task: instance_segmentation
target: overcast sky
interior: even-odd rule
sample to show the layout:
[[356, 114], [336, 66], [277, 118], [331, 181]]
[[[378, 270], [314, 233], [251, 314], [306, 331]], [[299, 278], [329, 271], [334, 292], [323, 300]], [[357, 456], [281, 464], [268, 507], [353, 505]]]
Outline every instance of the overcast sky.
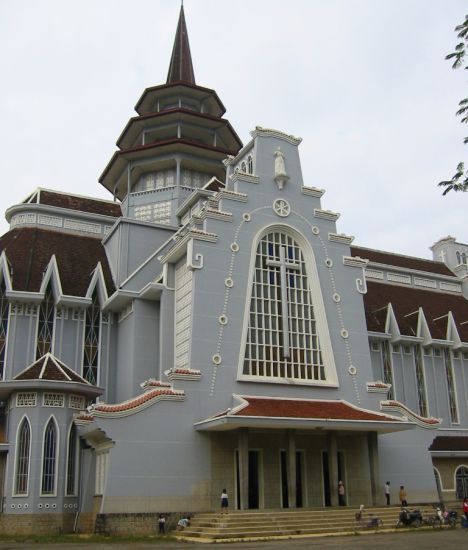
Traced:
[[[321, 206], [341, 213], [337, 230], [355, 236], [357, 245], [431, 258], [428, 247], [447, 233], [467, 243], [468, 194], [452, 193], [443, 198], [436, 182], [452, 177], [458, 162], [467, 157], [468, 148], [461, 143], [467, 130], [454, 115], [459, 100], [467, 95], [467, 71], [453, 71], [445, 57], [457, 43], [453, 28], [463, 21], [468, 6], [463, 0], [194, 0], [185, 0], [184, 5], [197, 84], [215, 89], [228, 110], [226, 115], [245, 144], [250, 139], [249, 131], [257, 125], [275, 128], [304, 138], [300, 148], [305, 185], [326, 188]], [[115, 142], [145, 87], [165, 83], [181, 0], [0, 0], [0, 120], [1, 212], [24, 199], [36, 186], [104, 198], [112, 198], [97, 181], [115, 149]], [[2, 217], [0, 232], [9, 229]]]

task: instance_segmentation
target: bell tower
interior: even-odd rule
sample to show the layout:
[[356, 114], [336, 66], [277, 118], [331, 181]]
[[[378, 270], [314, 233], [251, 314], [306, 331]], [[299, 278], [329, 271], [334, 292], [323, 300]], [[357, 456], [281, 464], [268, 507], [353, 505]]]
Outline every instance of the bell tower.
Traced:
[[135, 107], [137, 116], [131, 118], [117, 140], [117, 149], [98, 181], [122, 202], [122, 209], [125, 217], [153, 223], [175, 226], [179, 225], [176, 213], [183, 202], [195, 189], [203, 188], [214, 178], [224, 183], [225, 169], [222, 160], [228, 155], [236, 155], [243, 145], [228, 120], [224, 119], [225, 108], [215, 91], [196, 84], [191, 56], [183, 5], [180, 12], [166, 84], [146, 88]]

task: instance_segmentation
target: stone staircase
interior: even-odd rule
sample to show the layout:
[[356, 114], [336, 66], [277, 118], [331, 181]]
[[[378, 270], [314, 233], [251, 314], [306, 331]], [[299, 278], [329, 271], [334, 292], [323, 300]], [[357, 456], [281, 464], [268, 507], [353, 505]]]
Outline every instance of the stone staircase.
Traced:
[[[211, 542], [242, 540], [257, 540], [273, 538], [286, 538], [296, 536], [328, 536], [338, 534], [346, 534], [358, 531], [372, 531], [376, 530], [366, 526], [372, 514], [382, 520], [383, 525], [380, 529], [395, 529], [401, 507], [391, 506], [389, 507], [370, 507], [365, 509], [362, 523], [358, 524], [355, 519], [356, 508], [349, 507], [335, 508], [281, 510], [231, 511], [227, 514], [215, 513], [201, 513], [192, 517], [190, 526], [182, 531], [173, 533], [177, 538], [188, 541]], [[425, 516], [434, 514], [434, 509], [431, 505], [417, 506]]]

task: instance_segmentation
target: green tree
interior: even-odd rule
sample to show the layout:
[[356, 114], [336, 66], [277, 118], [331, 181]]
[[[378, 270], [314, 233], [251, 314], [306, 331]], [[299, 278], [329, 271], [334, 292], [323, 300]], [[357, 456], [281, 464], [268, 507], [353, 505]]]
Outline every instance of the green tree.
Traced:
[[[457, 37], [462, 40], [455, 46], [455, 51], [447, 55], [445, 59], [453, 61], [452, 68], [457, 69], [464, 66], [464, 69], [468, 69], [467, 61], [468, 51], [468, 15], [466, 15], [463, 23], [455, 28], [455, 32], [457, 32]], [[445, 195], [450, 191], [457, 191], [468, 192], [468, 170], [465, 171], [464, 163], [460, 162], [457, 167], [456, 172], [451, 180], [443, 181], [439, 182], [439, 186], [444, 187], [443, 195]], [[459, 103], [459, 108], [455, 115], [461, 117], [461, 123], [465, 124], [468, 123], [468, 98], [464, 98]], [[464, 142], [466, 145], [468, 142], [468, 137], [465, 137]]]

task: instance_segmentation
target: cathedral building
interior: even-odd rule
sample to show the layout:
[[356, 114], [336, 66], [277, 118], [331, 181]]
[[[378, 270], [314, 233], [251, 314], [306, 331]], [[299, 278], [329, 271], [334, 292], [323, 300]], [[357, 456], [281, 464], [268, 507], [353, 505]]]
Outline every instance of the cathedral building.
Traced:
[[182, 6], [166, 83], [145, 89], [117, 142], [117, 149], [98, 180], [109, 192], [109, 201], [37, 188], [22, 202], [6, 210], [10, 230], [0, 238], [0, 487], [2, 499], [0, 530], [12, 532], [27, 522], [33, 532], [46, 522], [50, 531], [68, 530], [101, 514], [195, 512], [218, 508], [221, 489], [227, 488], [232, 509], [321, 507], [338, 505], [338, 482], [343, 481], [349, 506], [383, 504], [385, 480], [395, 488], [405, 484], [411, 503], [456, 499], [468, 495], [468, 247], [447, 236], [432, 246], [434, 261], [351, 245], [353, 238], [337, 230], [338, 213], [321, 208], [322, 190], [303, 181], [299, 155], [300, 137], [257, 126], [244, 146], [226, 117], [224, 105], [214, 90], [196, 84]]

